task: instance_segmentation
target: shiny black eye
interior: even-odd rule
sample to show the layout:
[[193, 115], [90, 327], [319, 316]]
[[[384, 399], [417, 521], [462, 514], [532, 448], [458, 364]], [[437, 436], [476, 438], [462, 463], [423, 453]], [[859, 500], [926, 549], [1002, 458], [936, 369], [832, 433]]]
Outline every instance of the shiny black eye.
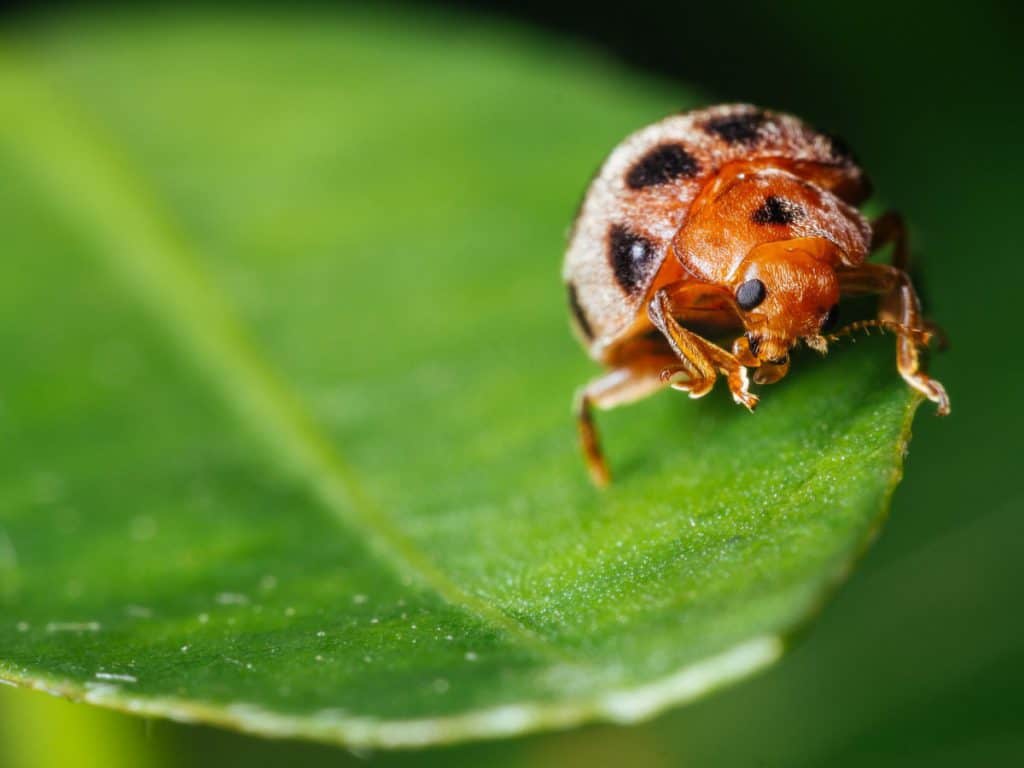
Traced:
[[766, 295], [766, 288], [762, 281], [755, 278], [744, 282], [740, 284], [736, 291], [736, 299], [739, 306], [744, 310], [750, 310], [762, 303]]
[[832, 306], [822, 322], [821, 327], [821, 332], [828, 332], [834, 329], [838, 325], [839, 317], [839, 304]]

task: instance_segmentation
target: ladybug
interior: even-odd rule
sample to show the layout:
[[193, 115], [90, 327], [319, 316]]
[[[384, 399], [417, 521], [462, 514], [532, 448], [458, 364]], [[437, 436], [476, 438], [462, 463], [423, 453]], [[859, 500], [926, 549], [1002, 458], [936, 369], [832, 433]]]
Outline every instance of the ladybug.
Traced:
[[[709, 392], [721, 373], [735, 401], [753, 412], [759, 398], [749, 391], [748, 367], [756, 384], [770, 384], [787, 375], [790, 350], [800, 342], [824, 354], [838, 319], [840, 296], [880, 295], [878, 318], [846, 328], [880, 326], [897, 334], [897, 369], [909, 385], [937, 404], [938, 414], [948, 414], [950, 401], [942, 385], [920, 369], [919, 348], [932, 337], [908, 272], [907, 235], [900, 215], [889, 212], [870, 223], [856, 207], [870, 195], [870, 183], [842, 140], [815, 130], [796, 117], [743, 104], [715, 106], [671, 116], [631, 134], [612, 151], [589, 186], [570, 234], [563, 272], [573, 327], [590, 356], [608, 369], [578, 392], [575, 407], [584, 455], [595, 483], [603, 486], [610, 480], [591, 410], [614, 408], [670, 386], [698, 399]], [[868, 263], [869, 253], [891, 244], [892, 264]], [[730, 351], [707, 339], [738, 332]]]

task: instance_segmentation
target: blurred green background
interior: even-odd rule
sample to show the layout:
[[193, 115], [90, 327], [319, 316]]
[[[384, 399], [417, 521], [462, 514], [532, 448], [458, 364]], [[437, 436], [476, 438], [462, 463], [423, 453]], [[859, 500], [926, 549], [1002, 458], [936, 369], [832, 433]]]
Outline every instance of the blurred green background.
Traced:
[[932, 366], [953, 397], [953, 416], [940, 422], [926, 405], [918, 415], [909, 461], [885, 533], [857, 573], [793, 652], [768, 673], [696, 704], [633, 728], [592, 727], [569, 733], [408, 753], [356, 755], [331, 747], [256, 739], [210, 729], [139, 720], [30, 693], [0, 689], [0, 766], [342, 765], [366, 760], [383, 765], [707, 765], [1001, 765], [1024, 758], [1024, 619], [1018, 609], [1024, 494], [1015, 484], [1024, 418], [1018, 405], [1017, 286], [1024, 285], [1024, 263], [1016, 237], [1023, 203], [1022, 12], [1011, 3], [933, 4], [857, 3], [631, 4], [581, 14], [540, 4], [402, 7], [393, 12], [439, 15], [455, 26], [469, 16], [528, 31], [549, 46], [587, 47], [639, 78], [676, 80], [717, 100], [745, 100], [791, 111], [844, 136], [854, 147], [886, 202], [906, 213], [932, 314], [949, 332], [954, 346]]

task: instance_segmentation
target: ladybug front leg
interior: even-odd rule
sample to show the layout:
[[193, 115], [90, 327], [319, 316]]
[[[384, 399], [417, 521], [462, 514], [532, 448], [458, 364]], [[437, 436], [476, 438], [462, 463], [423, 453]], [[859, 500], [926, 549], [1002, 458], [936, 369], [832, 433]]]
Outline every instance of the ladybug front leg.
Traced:
[[749, 383], [746, 369], [735, 356], [700, 336], [684, 328], [676, 319], [675, 315], [684, 312], [695, 298], [690, 285], [683, 285], [681, 290], [673, 293], [672, 286], [660, 289], [650, 303], [648, 313], [652, 324], [663, 334], [678, 357], [678, 364], [665, 370], [663, 376], [673, 388], [689, 391], [691, 397], [701, 397], [711, 390], [719, 372], [726, 376], [730, 391], [735, 401], [753, 411], [758, 402], [758, 397], [748, 391]]
[[668, 382], [662, 376], [663, 371], [677, 363], [676, 358], [666, 353], [660, 354], [651, 353], [640, 356], [621, 367], [613, 369], [593, 380], [577, 393], [574, 406], [577, 419], [581, 445], [592, 480], [598, 487], [605, 487], [610, 481], [610, 473], [601, 446], [593, 416], [593, 408], [606, 410], [644, 398], [667, 386]]
[[950, 402], [943, 386], [920, 370], [918, 340], [926, 328], [921, 316], [920, 302], [909, 276], [905, 271], [894, 266], [866, 263], [859, 266], [839, 271], [838, 276], [843, 294], [881, 294], [883, 298], [879, 312], [880, 319], [896, 324], [897, 344], [897, 366], [901, 375], [909, 385], [937, 404], [937, 411], [941, 416], [950, 413]]

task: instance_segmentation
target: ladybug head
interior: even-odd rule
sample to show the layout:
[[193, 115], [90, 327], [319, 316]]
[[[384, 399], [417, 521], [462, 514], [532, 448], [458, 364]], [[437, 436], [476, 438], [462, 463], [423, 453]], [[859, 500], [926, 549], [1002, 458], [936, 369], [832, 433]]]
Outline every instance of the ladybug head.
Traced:
[[839, 285], [834, 268], [841, 261], [842, 253], [832, 242], [823, 238], [810, 237], [764, 243], [751, 250], [736, 272], [731, 287], [747, 333], [737, 344], [739, 355], [762, 368], [754, 378], [765, 384], [784, 375], [788, 366], [789, 351], [801, 338], [814, 348], [822, 348], [824, 341], [820, 335], [838, 320]]

